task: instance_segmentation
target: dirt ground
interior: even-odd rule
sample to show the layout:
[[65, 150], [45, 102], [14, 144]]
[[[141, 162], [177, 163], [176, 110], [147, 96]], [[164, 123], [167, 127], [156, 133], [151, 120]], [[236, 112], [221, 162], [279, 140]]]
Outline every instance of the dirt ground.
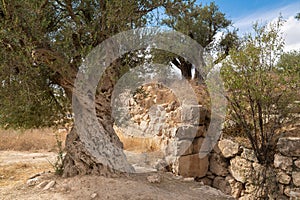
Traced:
[[[230, 197], [226, 196], [219, 191], [210, 187], [205, 186], [201, 183], [177, 177], [170, 173], [156, 172], [133, 174], [121, 177], [110, 178], [98, 176], [79, 176], [71, 178], [63, 178], [54, 174], [54, 170], [51, 163], [54, 163], [57, 155], [55, 146], [56, 140], [52, 130], [49, 129], [45, 130], [37, 130], [29, 132], [0, 131], [0, 200], [67, 200], [72, 200], [76, 199], [85, 200], [93, 199], [106, 200], [162, 200], [166, 199], [183, 200], [193, 199], [198, 200], [212, 200], [231, 199]], [[150, 183], [147, 178], [154, 175], [160, 180], [158, 183]], [[52, 181], [56, 183], [47, 190], [44, 186]], [[35, 180], [29, 184], [28, 179]]]
[[[81, 176], [70, 178], [64, 178], [54, 175], [53, 170], [48, 162], [55, 159], [55, 153], [51, 152], [41, 152], [37, 153], [10, 151], [0, 151], [0, 199], [7, 200], [41, 200], [50, 199], [57, 200], [61, 199], [66, 200], [80, 199], [121, 200], [153, 200], [174, 199], [178, 200], [197, 199], [205, 200], [216, 199], [231, 199], [226, 197], [219, 191], [203, 185], [201, 183], [183, 179], [175, 176], [170, 173], [146, 173], [134, 174], [122, 177], [109, 178], [98, 176]], [[47, 191], [43, 187], [39, 187], [38, 183], [55, 181], [55, 185]], [[150, 183], [146, 177], [156, 174], [161, 180], [159, 183]], [[31, 177], [38, 174], [41, 174], [36, 177], [37, 181], [32, 187], [28, 185], [27, 180]]]

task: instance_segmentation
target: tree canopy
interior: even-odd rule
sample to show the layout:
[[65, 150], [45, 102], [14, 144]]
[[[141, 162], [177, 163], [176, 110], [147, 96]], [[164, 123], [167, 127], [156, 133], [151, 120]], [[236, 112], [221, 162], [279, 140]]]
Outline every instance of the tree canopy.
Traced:
[[[231, 24], [230, 20], [226, 19], [225, 14], [220, 12], [214, 3], [206, 6], [198, 5], [196, 1], [170, 0], [153, 0], [149, 1], [143, 0], [128, 1], [116, 0], [14, 0], [3, 0], [0, 4], [0, 49], [1, 53], [0, 74], [1, 84], [0, 125], [7, 127], [25, 127], [25, 128], [46, 126], [50, 125], [64, 117], [67, 113], [71, 113], [70, 102], [74, 80], [83, 58], [96, 46], [109, 37], [119, 32], [149, 25], [150, 21], [157, 20], [173, 29], [188, 35], [205, 47], [209, 46], [215, 39], [215, 35], [222, 30], [227, 30]], [[233, 34], [228, 32], [227, 36], [218, 45], [223, 48], [223, 52], [228, 53], [229, 46], [233, 46], [235, 36], [228, 40]], [[191, 75], [191, 64], [177, 65], [185, 75], [184, 71]], [[119, 62], [119, 70], [128, 68], [128, 61]], [[163, 58], [167, 62], [176, 61], [174, 56], [168, 57], [166, 53]], [[158, 9], [166, 11], [157, 18], [156, 14]], [[135, 54], [131, 53], [125, 60], [131, 60]]]
[[167, 2], [155, 0], [151, 1], [94, 0], [24, 0], [3, 0], [0, 4], [1, 15], [0, 20], [0, 57], [1, 61], [0, 68], [1, 87], [0, 122], [2, 126], [21, 127], [36, 127], [50, 125], [55, 121], [61, 119], [69, 111], [72, 84], [82, 60], [90, 51], [94, 47], [109, 37], [117, 33], [137, 27], [145, 26], [151, 11], [165, 4]]

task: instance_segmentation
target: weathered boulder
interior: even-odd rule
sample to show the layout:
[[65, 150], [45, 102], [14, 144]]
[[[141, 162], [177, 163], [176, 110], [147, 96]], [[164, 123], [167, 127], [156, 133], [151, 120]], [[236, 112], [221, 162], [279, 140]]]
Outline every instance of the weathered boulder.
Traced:
[[300, 137], [286, 137], [284, 138], [280, 138], [277, 144], [277, 147], [281, 154], [285, 155], [286, 156], [294, 156], [299, 157], [300, 155]]
[[293, 182], [295, 185], [295, 186], [300, 187], [300, 172], [292, 172], [292, 176]]
[[225, 159], [218, 154], [214, 153], [213, 153], [210, 158], [210, 171], [215, 174], [219, 176], [225, 176], [229, 173], [227, 167], [228, 169], [228, 165]]
[[209, 163], [208, 158], [207, 156], [201, 159], [199, 158], [199, 154], [193, 154], [191, 155], [181, 156], [178, 161], [178, 174], [184, 177], [204, 177], [206, 174], [208, 170]]
[[292, 169], [293, 161], [291, 157], [289, 157], [283, 156], [279, 154], [275, 154], [274, 157], [274, 165], [277, 169], [278, 168], [282, 169], [286, 171], [290, 171]]
[[222, 140], [218, 142], [218, 146], [224, 157], [227, 158], [235, 156], [239, 151], [239, 145], [236, 143], [230, 140], [226, 139], [224, 140]]
[[236, 157], [230, 160], [230, 165], [229, 169], [231, 173], [231, 174], [236, 180], [241, 182], [244, 183], [252, 176], [253, 172], [252, 163], [249, 161], [245, 159], [240, 157], [241, 156], [236, 156]]

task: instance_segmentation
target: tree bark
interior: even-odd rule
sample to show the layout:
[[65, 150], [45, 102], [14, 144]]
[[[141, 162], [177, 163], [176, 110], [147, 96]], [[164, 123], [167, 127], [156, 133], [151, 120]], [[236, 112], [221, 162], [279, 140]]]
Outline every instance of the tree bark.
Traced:
[[[63, 176], [67, 177], [72, 176], [89, 174], [110, 176], [134, 171], [132, 166], [128, 163], [125, 155], [123, 151], [123, 145], [116, 134], [113, 128], [113, 123], [111, 104], [111, 98], [114, 86], [118, 80], [120, 63], [116, 61], [106, 70], [99, 83], [94, 100], [97, 119], [93, 120], [91, 111], [83, 112], [82, 116], [74, 116], [81, 119], [77, 120], [77, 123], [83, 120], [91, 125], [87, 127], [87, 129], [77, 131], [76, 124], [68, 135], [66, 141], [66, 155], [63, 163], [64, 165], [64, 169]], [[88, 135], [87, 139], [84, 135]]]
[[[107, 68], [100, 81], [97, 88], [95, 97], [91, 96], [92, 99], [95, 106], [96, 120], [92, 118], [93, 110], [85, 110], [79, 115], [74, 117], [78, 119], [77, 121], [89, 124], [89, 126], [84, 129], [78, 130], [76, 123], [67, 136], [65, 147], [66, 154], [63, 161], [64, 170], [62, 175], [66, 177], [89, 174], [111, 176], [110, 175], [120, 174], [124, 172], [133, 172], [133, 168], [128, 163], [125, 155], [123, 151], [123, 145], [116, 134], [113, 128], [113, 122], [111, 106], [111, 98], [114, 86], [119, 77], [119, 75], [121, 64], [117, 59], [109, 68]], [[56, 74], [53, 80], [65, 90], [67, 96], [73, 104], [80, 106], [85, 106], [80, 104], [80, 96], [76, 94], [74, 99], [74, 82], [76, 78], [78, 69], [72, 68], [63, 56], [56, 54], [50, 50], [46, 49], [37, 49], [31, 54], [36, 62], [48, 65]], [[75, 99], [75, 103], [71, 101]]]

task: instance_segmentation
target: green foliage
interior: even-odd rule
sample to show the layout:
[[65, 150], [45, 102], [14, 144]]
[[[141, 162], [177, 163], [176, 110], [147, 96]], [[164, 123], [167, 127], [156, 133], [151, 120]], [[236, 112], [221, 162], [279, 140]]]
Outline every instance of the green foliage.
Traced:
[[54, 170], [56, 175], [62, 175], [63, 173], [64, 168], [63, 161], [64, 157], [64, 153], [62, 145], [62, 141], [59, 136], [58, 133], [55, 134], [58, 151], [57, 154], [56, 159], [53, 163], [48, 160], [49, 164], [50, 163]]
[[[172, 29], [183, 33], [189, 36], [196, 41], [208, 52], [214, 51], [213, 52], [218, 54], [218, 57], [215, 62], [219, 62], [227, 56], [229, 52], [229, 49], [238, 46], [238, 38], [236, 30], [228, 31], [232, 23], [230, 20], [226, 19], [225, 14], [220, 11], [218, 7], [215, 3], [211, 3], [208, 5], [203, 6], [201, 3], [200, 5], [194, 0], [192, 1], [179, 1], [175, 3], [169, 3], [166, 8], [166, 12], [167, 18], [162, 20], [162, 24], [166, 25]], [[191, 75], [192, 65], [188, 63], [183, 59], [179, 58], [180, 62], [176, 62], [176, 56], [168, 53], [162, 54], [159, 52], [154, 55], [158, 55], [155, 59], [163, 60], [167, 60], [172, 61], [173, 64], [181, 70], [183, 76], [187, 79], [191, 79]], [[227, 32], [222, 35], [221, 39], [217, 40], [215, 37], [217, 33], [222, 32], [220, 31]], [[196, 72], [196, 76], [200, 76], [198, 72]]]
[[[294, 71], [297, 65], [289, 65], [287, 62], [282, 65], [277, 65], [277, 61], [283, 53], [282, 49], [284, 44], [280, 34], [280, 28], [283, 22], [280, 18], [277, 23], [262, 26], [254, 25], [255, 34], [246, 36], [240, 49], [230, 51], [230, 58], [223, 64], [222, 74], [225, 81], [225, 86], [228, 90], [227, 98], [229, 102], [229, 108], [232, 119], [237, 126], [241, 127], [246, 134], [251, 144], [260, 163], [271, 163], [273, 160], [272, 156], [276, 131], [291, 117], [291, 106], [297, 97], [295, 91], [299, 90], [299, 78], [296, 78]], [[282, 64], [286, 55], [281, 58]]]
[[50, 126], [55, 122], [66, 116], [70, 112], [70, 101], [72, 94], [73, 83], [82, 60], [90, 51], [94, 47], [109, 37], [117, 33], [137, 27], [145, 26], [147, 22], [147, 15], [160, 6], [164, 5], [165, 1], [155, 0], [148, 1], [142, 0], [128, 1], [116, 0], [3, 0], [0, 3], [0, 72], [0, 127], [26, 128], [46, 126]]
[[280, 17], [277, 22], [261, 26], [254, 24], [254, 34], [250, 34], [245, 37], [239, 49], [232, 49], [229, 54], [229, 58], [223, 62], [222, 74], [227, 92], [226, 97], [229, 103], [229, 119], [234, 122], [233, 126], [240, 128], [240, 131], [244, 133], [248, 139], [260, 164], [264, 166], [265, 170], [262, 175], [262, 179], [259, 181], [257, 191], [259, 196], [265, 198], [270, 195], [274, 184], [270, 184], [268, 170], [273, 168], [274, 156], [277, 140], [280, 136], [280, 129], [287, 122], [291, 122], [295, 117], [294, 109], [300, 106], [294, 103], [299, 97], [299, 73], [300, 60], [298, 52], [283, 53], [284, 42], [281, 36], [280, 29], [283, 23]]

